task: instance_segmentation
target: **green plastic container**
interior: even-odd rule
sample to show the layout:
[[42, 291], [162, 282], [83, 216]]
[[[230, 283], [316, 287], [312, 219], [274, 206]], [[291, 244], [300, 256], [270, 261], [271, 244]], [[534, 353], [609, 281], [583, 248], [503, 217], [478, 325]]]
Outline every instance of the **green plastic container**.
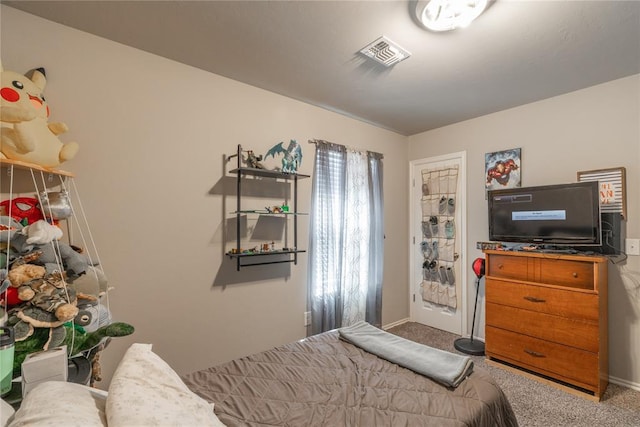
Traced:
[[0, 327], [0, 397], [10, 393], [12, 386], [13, 359], [14, 357], [14, 335], [12, 327]]

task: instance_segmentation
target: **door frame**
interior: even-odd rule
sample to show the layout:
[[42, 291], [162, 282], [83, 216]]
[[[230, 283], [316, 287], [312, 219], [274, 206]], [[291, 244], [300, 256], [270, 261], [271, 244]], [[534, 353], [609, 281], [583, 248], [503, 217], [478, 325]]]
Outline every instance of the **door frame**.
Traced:
[[412, 231], [416, 229], [414, 221], [421, 221], [423, 218], [416, 218], [413, 196], [415, 184], [415, 173], [417, 168], [433, 163], [460, 161], [460, 169], [458, 177], [460, 184], [460, 191], [457, 197], [457, 207], [460, 208], [461, 224], [456, 224], [456, 237], [460, 239], [460, 250], [459, 259], [462, 279], [460, 283], [461, 295], [461, 336], [468, 336], [468, 279], [467, 238], [467, 212], [466, 208], [467, 194], [467, 181], [466, 150], [443, 155], [420, 159], [410, 161], [409, 188], [409, 221], [408, 225], [409, 243], [409, 293], [410, 321], [416, 321], [416, 311], [415, 298], [421, 298], [421, 294], [416, 296], [416, 284], [412, 283], [416, 266], [413, 255], [414, 251], [419, 249], [421, 236], [415, 236]]

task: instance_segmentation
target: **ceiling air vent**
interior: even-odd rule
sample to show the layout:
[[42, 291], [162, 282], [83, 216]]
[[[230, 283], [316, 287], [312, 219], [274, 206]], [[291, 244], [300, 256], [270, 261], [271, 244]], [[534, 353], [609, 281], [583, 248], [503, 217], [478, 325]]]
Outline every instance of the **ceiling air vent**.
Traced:
[[402, 48], [384, 36], [382, 36], [359, 51], [366, 56], [388, 67], [389, 67], [407, 58], [411, 55], [408, 51]]

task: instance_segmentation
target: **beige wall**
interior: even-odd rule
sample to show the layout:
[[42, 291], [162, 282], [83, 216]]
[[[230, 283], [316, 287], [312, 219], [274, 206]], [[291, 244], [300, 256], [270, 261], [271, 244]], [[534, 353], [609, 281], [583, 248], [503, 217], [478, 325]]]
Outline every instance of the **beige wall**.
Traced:
[[[627, 235], [640, 238], [638, 175], [640, 162], [639, 76], [635, 76], [406, 138], [308, 105], [108, 41], [2, 6], [0, 42], [3, 66], [19, 72], [42, 65], [48, 69], [49, 83], [45, 92], [52, 105], [52, 120], [66, 121], [72, 130], [61, 139], [78, 141], [81, 147], [78, 157], [64, 166], [78, 175], [76, 179], [110, 284], [116, 288], [111, 295], [111, 308], [116, 318], [136, 325], [134, 336], [114, 341], [104, 354], [105, 386], [121, 354], [131, 342], [147, 342], [181, 373], [198, 369], [303, 337], [302, 314], [306, 309], [306, 254], [297, 266], [247, 268], [238, 273], [222, 254], [223, 222], [235, 200], [229, 194], [222, 156], [234, 152], [238, 143], [261, 154], [277, 142], [294, 138], [303, 143], [304, 157], [301, 173], [312, 174], [313, 148], [303, 142], [310, 138], [320, 138], [385, 154], [385, 276], [383, 300], [383, 325], [398, 321], [409, 316], [407, 244], [408, 161], [460, 151], [467, 151], [468, 260], [480, 255], [474, 242], [487, 239], [486, 203], [483, 186], [483, 153], [522, 146], [524, 185], [575, 181], [575, 171], [622, 166], [627, 168], [629, 215]], [[639, 257], [632, 257], [623, 265], [610, 267], [610, 375], [640, 385], [640, 322]], [[309, 205], [311, 180], [301, 181], [300, 210]], [[306, 246], [306, 223], [301, 220], [301, 246]]]
[[[627, 176], [628, 221], [626, 227], [628, 237], [640, 238], [640, 191], [638, 187], [640, 168], [640, 76], [636, 75], [572, 93], [504, 111], [409, 137], [409, 161], [463, 150], [467, 152], [468, 260], [483, 255], [475, 248], [476, 242], [488, 240], [487, 211], [484, 189], [484, 153], [522, 147], [522, 181], [525, 186], [575, 182], [577, 171], [590, 170], [622, 166], [626, 168]], [[610, 375], [618, 380], [640, 384], [640, 257], [633, 256], [624, 263], [616, 265], [609, 263], [609, 341]], [[480, 303], [481, 318], [479, 335], [484, 337], [484, 311]], [[469, 308], [473, 309], [474, 292], [469, 292]], [[475, 283], [470, 276], [467, 283]]]
[[[60, 138], [66, 141], [76, 140], [81, 146], [78, 156], [63, 167], [75, 173], [78, 187], [104, 267], [115, 290], [110, 295], [111, 309], [116, 319], [132, 323], [137, 330], [133, 336], [114, 340], [103, 356], [104, 388], [122, 352], [133, 342], [147, 342], [180, 373], [203, 368], [304, 337], [303, 314], [306, 310], [307, 254], [301, 254], [299, 265], [261, 266], [237, 271], [224, 254], [222, 238], [224, 219], [234, 207], [235, 184], [224, 179], [226, 167], [222, 156], [234, 153], [238, 143], [261, 154], [278, 142], [293, 139], [302, 142], [304, 157], [300, 173], [312, 174], [314, 147], [305, 142], [312, 137], [384, 153], [384, 176], [386, 244], [383, 301], [383, 324], [399, 321], [408, 315], [406, 223], [402, 207], [407, 205], [406, 138], [343, 116], [115, 43], [2, 6], [1, 27], [2, 64], [8, 69], [24, 72], [34, 67], [45, 66], [49, 78], [45, 94], [52, 107], [52, 121], [65, 121], [72, 130]], [[309, 212], [311, 179], [300, 181], [299, 210]], [[301, 218], [299, 246], [306, 247], [308, 218]]]

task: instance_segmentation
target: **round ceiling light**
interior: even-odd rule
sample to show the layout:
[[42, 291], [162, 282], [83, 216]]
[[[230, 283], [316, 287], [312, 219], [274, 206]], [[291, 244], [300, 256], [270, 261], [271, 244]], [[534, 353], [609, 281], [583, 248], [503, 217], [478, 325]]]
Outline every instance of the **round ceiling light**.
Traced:
[[416, 7], [416, 15], [419, 21], [428, 29], [432, 31], [447, 31], [465, 27], [469, 25], [474, 20], [486, 9], [489, 0], [422, 0], [417, 2]]

